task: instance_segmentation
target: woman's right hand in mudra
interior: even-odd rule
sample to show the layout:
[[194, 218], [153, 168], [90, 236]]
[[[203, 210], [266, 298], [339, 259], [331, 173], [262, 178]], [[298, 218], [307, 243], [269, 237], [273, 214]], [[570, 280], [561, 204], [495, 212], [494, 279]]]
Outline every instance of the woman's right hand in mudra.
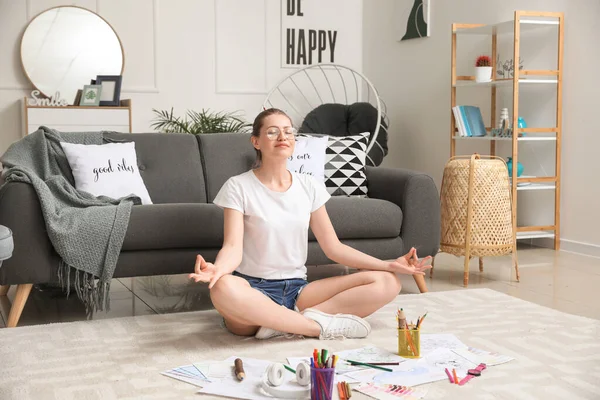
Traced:
[[204, 282], [209, 283], [208, 289], [211, 289], [218, 280], [224, 274], [212, 263], [207, 263], [201, 255], [197, 255], [195, 266], [195, 272], [188, 275], [191, 280], [192, 278], [196, 282]]

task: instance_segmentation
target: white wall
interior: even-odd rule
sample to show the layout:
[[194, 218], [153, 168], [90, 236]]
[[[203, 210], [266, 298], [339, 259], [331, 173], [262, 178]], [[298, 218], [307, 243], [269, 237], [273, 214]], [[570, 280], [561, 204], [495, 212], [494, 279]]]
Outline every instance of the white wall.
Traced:
[[[396, 41], [398, 23], [402, 29], [406, 21], [394, 21], [395, 7], [402, 3], [412, 3], [405, 0], [370, 0], [364, 7], [363, 31], [364, 63], [363, 71], [374, 83], [387, 104], [391, 120], [390, 154], [383, 165], [404, 167], [425, 171], [434, 177], [439, 187], [445, 162], [449, 158], [451, 23], [493, 23], [512, 19], [515, 9], [565, 12], [563, 99], [563, 140], [562, 155], [561, 232], [562, 248], [600, 255], [600, 208], [598, 204], [600, 185], [597, 175], [600, 170], [600, 125], [597, 118], [600, 101], [595, 91], [600, 85], [597, 69], [600, 59], [597, 41], [600, 36], [600, 26], [595, 22], [600, 13], [600, 0], [431, 0], [431, 37], [401, 42]], [[551, 121], [553, 93], [536, 92], [534, 100], [542, 105], [542, 118], [534, 122]], [[529, 210], [544, 209], [543, 215], [551, 215], [553, 193], [548, 200], [540, 192], [530, 199], [524, 214]], [[524, 56], [525, 68], [535, 68], [545, 53], [551, 53], [552, 47], [545, 42], [541, 50], [535, 47], [535, 42], [528, 47], [534, 55]], [[457, 89], [462, 90], [484, 90], [485, 97], [472, 93], [458, 101], [482, 101], [482, 111], [489, 117], [489, 92], [484, 89]], [[489, 152], [489, 146], [471, 148], [463, 146], [456, 149], [467, 154], [476, 150], [483, 153]], [[470, 62], [474, 54], [461, 53], [462, 36], [459, 40], [459, 56], [466, 56]], [[548, 149], [536, 149], [532, 156], [544, 157]], [[533, 120], [537, 118], [532, 109], [529, 114]], [[468, 71], [458, 72], [463, 75], [472, 75]]]
[[[20, 59], [20, 40], [29, 20], [42, 11], [58, 5], [77, 5], [98, 13], [112, 25], [121, 39], [125, 52], [125, 67], [121, 99], [131, 98], [133, 105], [133, 132], [151, 132], [152, 108], [165, 109], [175, 108], [176, 113], [183, 115], [185, 110], [206, 108], [216, 111], [241, 111], [250, 122], [260, 110], [268, 90], [294, 69], [281, 67], [281, 8], [287, 0], [77, 0], [71, 1], [49, 0], [0, 0], [0, 153], [4, 152], [9, 145], [20, 138], [22, 133], [22, 98], [30, 95], [33, 87], [22, 71]], [[362, 0], [302, 0], [303, 20], [287, 22], [298, 27], [317, 25], [317, 29], [338, 29], [335, 61], [362, 71]], [[234, 9], [239, 12], [237, 16], [232, 13]]]

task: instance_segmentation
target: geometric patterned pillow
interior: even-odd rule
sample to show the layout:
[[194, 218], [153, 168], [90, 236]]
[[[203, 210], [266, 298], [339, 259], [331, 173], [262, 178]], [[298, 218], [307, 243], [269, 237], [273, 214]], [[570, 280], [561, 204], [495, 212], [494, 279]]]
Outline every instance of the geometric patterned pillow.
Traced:
[[298, 136], [305, 137], [319, 136], [317, 137], [328, 136], [328, 141], [325, 155], [324, 178], [324, 183], [329, 194], [333, 196], [342, 196], [367, 197], [367, 185], [365, 172], [366, 156], [366, 150], [370, 135], [369, 131], [364, 133], [341, 137], [316, 134], [299, 133]]
[[325, 185], [330, 195], [334, 196], [338, 195], [345, 196], [367, 197], [367, 184], [365, 172], [366, 156], [366, 151], [370, 134], [368, 131], [357, 135], [353, 135], [342, 137], [329, 136], [326, 152], [325, 169]]

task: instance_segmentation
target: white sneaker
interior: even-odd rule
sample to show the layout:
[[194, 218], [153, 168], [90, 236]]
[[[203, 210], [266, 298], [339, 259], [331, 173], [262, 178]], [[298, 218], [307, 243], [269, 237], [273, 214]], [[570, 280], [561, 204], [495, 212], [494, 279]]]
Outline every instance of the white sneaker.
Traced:
[[286, 333], [269, 328], [262, 326], [264, 327], [260, 327], [258, 331], [256, 332], [255, 337], [257, 339], [264, 340], [282, 336], [286, 335]]
[[305, 310], [302, 314], [306, 317], [313, 320], [319, 324], [321, 328], [321, 333], [318, 339], [355, 338], [364, 338], [370, 333], [371, 329], [370, 324], [361, 318], [350, 314], [337, 314], [333, 315], [322, 312], [318, 310], [309, 308]]

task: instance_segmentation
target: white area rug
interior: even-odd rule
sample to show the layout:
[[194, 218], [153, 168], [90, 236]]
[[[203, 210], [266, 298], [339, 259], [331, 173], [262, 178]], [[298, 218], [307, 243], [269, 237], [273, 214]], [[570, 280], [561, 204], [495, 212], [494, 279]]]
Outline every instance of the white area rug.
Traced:
[[[514, 361], [487, 369], [482, 376], [461, 387], [442, 381], [429, 385], [428, 399], [600, 399], [600, 321], [566, 314], [487, 289], [469, 289], [401, 296], [368, 319], [373, 329], [371, 335], [365, 340], [321, 341], [310, 339], [280, 339], [265, 341], [236, 337], [221, 328], [219, 315], [214, 311], [208, 311], [56, 324], [0, 330], [0, 399], [87, 399], [200, 399], [209, 397], [197, 394], [197, 387], [160, 375], [161, 371], [202, 360], [227, 358], [232, 355], [251, 357], [283, 362], [287, 356], [309, 356], [315, 347], [337, 351], [361, 347], [370, 344], [396, 351], [395, 311], [398, 306], [405, 308], [409, 317], [429, 312], [422, 326], [422, 333], [453, 333], [468, 345], [516, 357]], [[354, 400], [362, 396], [355, 392]]]

